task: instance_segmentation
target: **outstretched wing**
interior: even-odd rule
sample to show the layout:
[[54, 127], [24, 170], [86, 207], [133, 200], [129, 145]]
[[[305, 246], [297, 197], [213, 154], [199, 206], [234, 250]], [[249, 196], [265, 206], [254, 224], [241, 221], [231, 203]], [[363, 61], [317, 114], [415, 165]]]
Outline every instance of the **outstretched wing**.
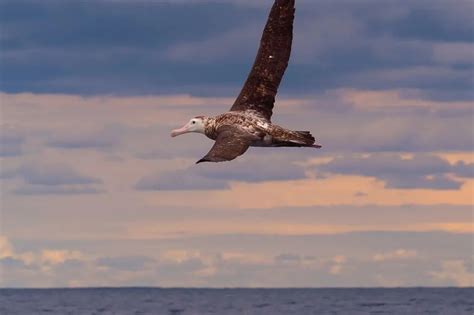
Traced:
[[239, 128], [231, 126], [222, 127], [216, 139], [215, 143], [211, 149], [206, 156], [195, 163], [197, 164], [203, 162], [219, 162], [228, 161], [232, 160], [241, 155], [244, 154], [250, 145], [252, 139], [249, 135], [241, 131]]
[[291, 51], [293, 26], [295, 7], [295, 0], [275, 0], [263, 33], [258, 53], [252, 69], [246, 81], [244, 86], [230, 111], [242, 111], [250, 109], [258, 111], [266, 118], [270, 120], [275, 99], [276, 94], [282, 78], [287, 67]]

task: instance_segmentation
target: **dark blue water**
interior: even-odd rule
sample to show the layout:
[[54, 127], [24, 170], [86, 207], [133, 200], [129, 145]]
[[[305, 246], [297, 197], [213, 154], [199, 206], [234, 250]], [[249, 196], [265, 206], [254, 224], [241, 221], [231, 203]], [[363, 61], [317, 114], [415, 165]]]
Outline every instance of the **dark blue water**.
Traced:
[[309, 314], [474, 314], [474, 288], [430, 288], [370, 289], [169, 289], [147, 288], [93, 288], [89, 289], [0, 289], [0, 315], [17, 314], [158, 314]]

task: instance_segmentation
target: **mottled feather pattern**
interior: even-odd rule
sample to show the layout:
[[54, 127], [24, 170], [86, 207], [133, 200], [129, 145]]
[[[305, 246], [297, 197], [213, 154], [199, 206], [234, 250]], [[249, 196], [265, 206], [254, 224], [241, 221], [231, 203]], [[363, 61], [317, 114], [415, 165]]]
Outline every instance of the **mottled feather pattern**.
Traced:
[[250, 110], [243, 112], [228, 112], [215, 117], [207, 118], [205, 122], [205, 134], [211, 139], [216, 140], [221, 131], [229, 126], [233, 126], [234, 130], [247, 135], [250, 140], [250, 146], [264, 146], [268, 147], [277, 146], [310, 146], [314, 144], [315, 138], [307, 131], [294, 131], [272, 124], [266, 119], [261, 116], [257, 111]]
[[229, 112], [219, 115], [215, 117], [207, 118], [205, 122], [206, 128], [205, 133], [208, 137], [214, 140], [216, 139], [218, 134], [223, 126], [235, 126], [243, 131], [248, 133], [256, 137], [264, 136], [263, 132], [265, 131], [264, 126], [271, 126], [271, 124], [264, 118], [256, 112], [251, 110], [252, 111], [238, 112]]

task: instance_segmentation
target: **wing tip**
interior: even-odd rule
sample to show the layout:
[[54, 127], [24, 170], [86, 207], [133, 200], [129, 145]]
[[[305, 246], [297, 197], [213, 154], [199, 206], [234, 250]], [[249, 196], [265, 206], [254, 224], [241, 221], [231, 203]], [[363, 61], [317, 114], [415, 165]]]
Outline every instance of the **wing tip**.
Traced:
[[280, 5], [283, 5], [287, 4], [291, 5], [295, 5], [295, 0], [275, 0], [275, 4], [276, 3]]
[[206, 158], [203, 158], [199, 160], [194, 164], [197, 164], [205, 162], [210, 162], [212, 161]]

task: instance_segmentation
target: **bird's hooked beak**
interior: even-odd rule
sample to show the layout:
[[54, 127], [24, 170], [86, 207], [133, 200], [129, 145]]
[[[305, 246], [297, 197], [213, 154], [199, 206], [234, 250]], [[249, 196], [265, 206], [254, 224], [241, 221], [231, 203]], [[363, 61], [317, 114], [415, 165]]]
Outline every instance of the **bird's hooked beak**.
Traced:
[[188, 123], [182, 127], [181, 128], [172, 130], [171, 135], [171, 137], [176, 137], [176, 136], [184, 134], [190, 132], [189, 130], [190, 124]]

